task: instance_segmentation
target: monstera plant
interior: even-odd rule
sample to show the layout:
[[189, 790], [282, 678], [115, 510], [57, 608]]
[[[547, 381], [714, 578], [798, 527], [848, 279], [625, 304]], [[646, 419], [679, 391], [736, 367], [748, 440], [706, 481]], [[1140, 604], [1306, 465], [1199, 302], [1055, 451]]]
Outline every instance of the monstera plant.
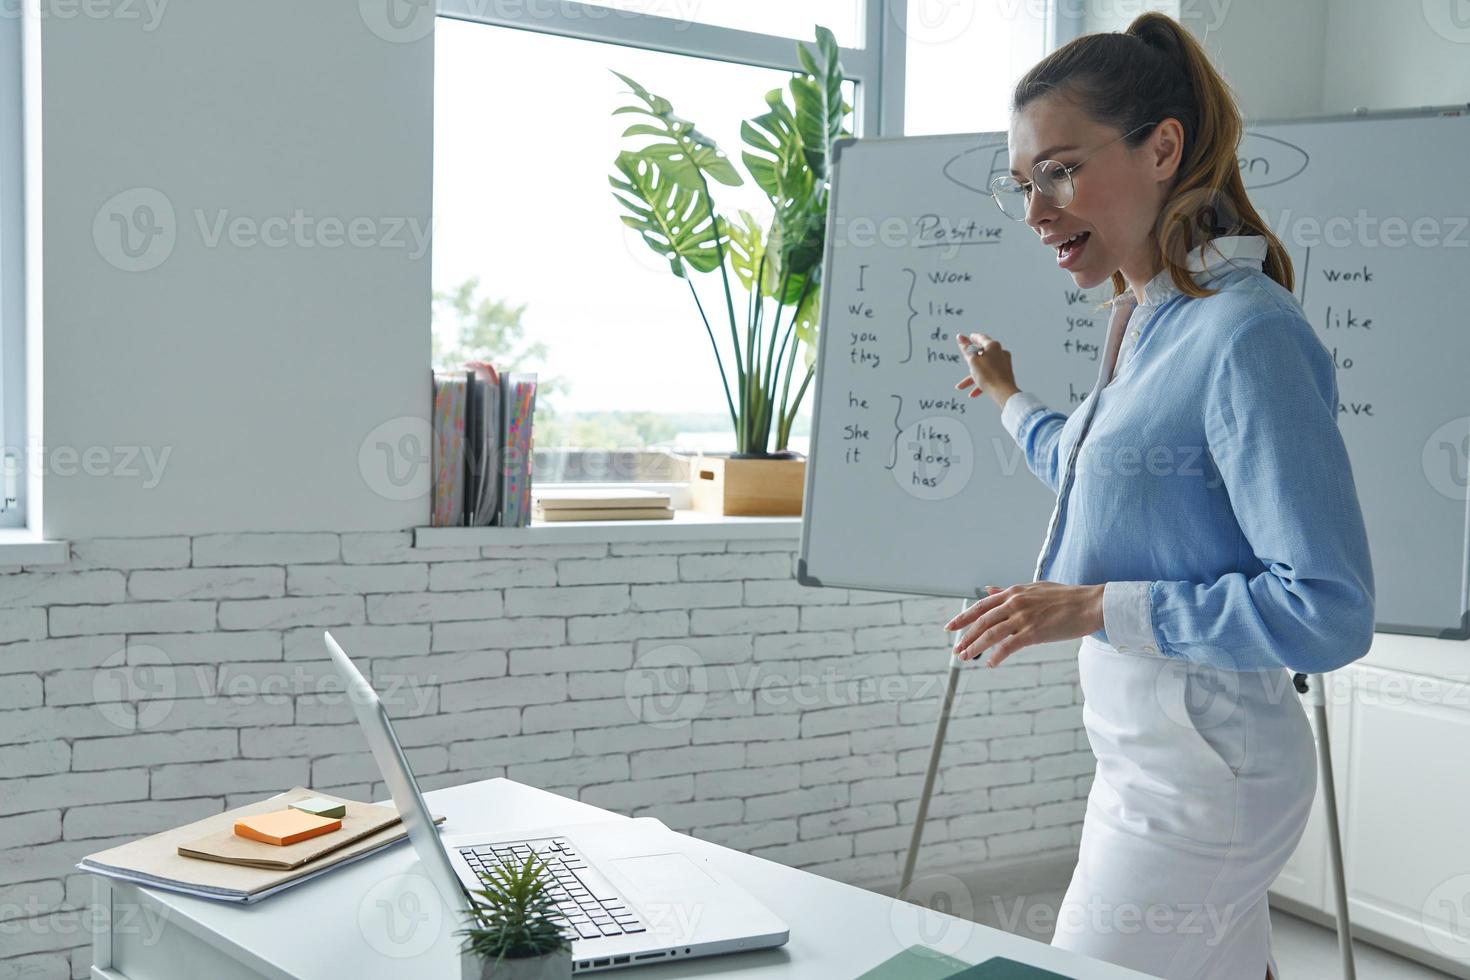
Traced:
[[[736, 457], [783, 454], [798, 408], [815, 372], [816, 332], [833, 141], [851, 134], [844, 124], [852, 108], [843, 99], [839, 47], [829, 29], [817, 26], [815, 52], [798, 42], [797, 51], [802, 70], [794, 72], [786, 89], [776, 87], [765, 94], [766, 111], [741, 123], [742, 160], [750, 178], [772, 203], [769, 228], [743, 209], [733, 219], [717, 211], [711, 184], [735, 187], [745, 182], [717, 143], [675, 114], [671, 102], [616, 71], [636, 100], [613, 112], [645, 117], [624, 129], [623, 138], [639, 145], [619, 152], [610, 181], [625, 224], [637, 231], [649, 248], [667, 260], [672, 273], [686, 281], [714, 351], [736, 437]], [[720, 274], [733, 371], [728, 371], [711, 319], [689, 274]], [[744, 291], [744, 317], [737, 316], [732, 274]], [[766, 452], [774, 428], [776, 454]], [[793, 397], [790, 388], [796, 374], [802, 374]]]

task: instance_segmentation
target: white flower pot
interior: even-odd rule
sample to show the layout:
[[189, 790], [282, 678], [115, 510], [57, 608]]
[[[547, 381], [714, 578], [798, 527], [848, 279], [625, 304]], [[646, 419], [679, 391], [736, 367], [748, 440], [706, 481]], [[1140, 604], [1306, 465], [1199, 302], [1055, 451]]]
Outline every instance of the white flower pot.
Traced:
[[569, 980], [572, 974], [572, 954], [570, 948], [534, 957], [512, 958], [502, 958], [498, 964], [493, 960], [483, 960], [469, 953], [461, 953], [462, 980]]

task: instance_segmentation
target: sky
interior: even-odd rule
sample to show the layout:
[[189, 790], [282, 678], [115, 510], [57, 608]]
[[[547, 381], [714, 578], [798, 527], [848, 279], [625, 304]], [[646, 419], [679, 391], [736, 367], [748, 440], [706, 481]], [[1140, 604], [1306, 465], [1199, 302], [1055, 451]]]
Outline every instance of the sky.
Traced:
[[[633, 146], [619, 135], [632, 116], [611, 116], [612, 109], [633, 99], [609, 68], [625, 73], [672, 102], [675, 111], [715, 139], [747, 181], [743, 187], [714, 187], [716, 210], [729, 215], [744, 207], [767, 224], [771, 205], [742, 169], [739, 122], [764, 111], [764, 92], [786, 84], [789, 73], [441, 18], [436, 33], [433, 283], [442, 290], [478, 275], [485, 294], [528, 305], [524, 317], [528, 335], [545, 342], [552, 353], [540, 370], [570, 382], [558, 408], [568, 411], [726, 412], [725, 398], [711, 344], [686, 284], [624, 224], [607, 179], [618, 150]], [[911, 0], [907, 44], [906, 134], [1004, 130], [1008, 87], [1041, 52], [1039, 29], [1023, 15], [1028, 6], [1019, 0], [956, 4], [953, 0]], [[615, 6], [810, 40], [813, 21], [831, 27], [844, 47], [859, 43], [855, 0], [620, 0]], [[729, 325], [718, 273], [693, 276], [729, 369]], [[744, 296], [732, 274], [737, 324], [744, 324]], [[813, 388], [809, 386], [801, 414], [810, 412]]]

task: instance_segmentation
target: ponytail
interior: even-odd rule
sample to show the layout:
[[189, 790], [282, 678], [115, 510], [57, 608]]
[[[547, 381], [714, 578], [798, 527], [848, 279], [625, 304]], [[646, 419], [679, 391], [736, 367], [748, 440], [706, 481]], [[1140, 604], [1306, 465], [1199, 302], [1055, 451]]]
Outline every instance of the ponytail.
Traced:
[[[1176, 287], [1184, 294], [1201, 298], [1214, 292], [1197, 285], [1187, 266], [1188, 253], [1221, 235], [1262, 235], [1268, 244], [1263, 272], [1290, 292], [1294, 287], [1293, 265], [1283, 245], [1251, 204], [1240, 176], [1237, 149], [1244, 125], [1230, 89], [1212, 65], [1202, 46], [1175, 19], [1150, 11], [1137, 17], [1124, 32], [1083, 35], [1051, 53], [1024, 75], [1015, 88], [1011, 108], [1016, 112], [1043, 94], [1062, 93], [1093, 120], [1125, 132], [1141, 130], [1124, 142], [1131, 148], [1141, 145], [1152, 130], [1147, 123], [1174, 117], [1183, 129], [1183, 150], [1179, 169], [1159, 215], [1155, 235], [1160, 260]], [[1113, 272], [1114, 295], [1129, 288], [1120, 272]]]

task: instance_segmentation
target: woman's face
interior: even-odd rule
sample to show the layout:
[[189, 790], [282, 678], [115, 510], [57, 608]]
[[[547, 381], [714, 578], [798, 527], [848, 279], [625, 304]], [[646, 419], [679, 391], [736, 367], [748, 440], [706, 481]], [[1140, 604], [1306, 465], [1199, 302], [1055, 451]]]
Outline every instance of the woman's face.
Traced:
[[1012, 116], [1009, 138], [1011, 174], [1019, 180], [1031, 182], [1033, 165], [1048, 158], [1068, 167], [1086, 160], [1073, 176], [1074, 198], [1063, 208], [1041, 193], [1031, 193], [1025, 220], [1040, 236], [1042, 243], [1056, 251], [1058, 266], [1068, 272], [1081, 288], [1097, 286], [1121, 270], [1129, 283], [1139, 287], [1156, 272], [1156, 253], [1151, 241], [1170, 179], [1177, 168], [1178, 147], [1168, 147], [1177, 122], [1155, 127], [1141, 146], [1129, 149], [1118, 130], [1090, 119], [1070, 101], [1053, 94], [1035, 99]]

